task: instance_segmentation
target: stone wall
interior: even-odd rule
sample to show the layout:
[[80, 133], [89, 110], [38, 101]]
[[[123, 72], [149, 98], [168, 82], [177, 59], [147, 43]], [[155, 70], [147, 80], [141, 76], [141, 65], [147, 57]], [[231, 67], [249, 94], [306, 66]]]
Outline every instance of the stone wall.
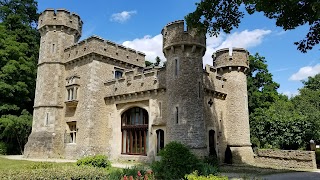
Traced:
[[255, 157], [255, 163], [259, 166], [267, 167], [288, 168], [312, 169], [316, 169], [317, 168], [316, 163], [315, 152], [313, 151], [309, 151], [289, 150], [285, 150], [259, 149], [256, 156]]

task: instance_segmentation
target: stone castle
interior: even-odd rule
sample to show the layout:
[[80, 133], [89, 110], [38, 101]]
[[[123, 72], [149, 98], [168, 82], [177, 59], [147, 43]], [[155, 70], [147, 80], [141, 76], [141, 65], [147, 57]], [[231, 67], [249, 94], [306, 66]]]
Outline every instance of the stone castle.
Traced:
[[244, 49], [238, 48], [217, 50], [213, 55], [213, 66], [206, 65], [204, 70], [202, 58], [206, 50], [206, 38], [204, 33], [197, 32], [193, 29], [185, 30], [183, 21], [176, 21], [168, 24], [162, 29], [163, 41], [163, 52], [167, 60], [166, 67], [145, 67], [145, 54], [104, 39], [94, 36], [79, 42], [83, 24], [79, 16], [64, 9], [48, 9], [40, 14], [38, 27], [41, 37], [37, 76], [32, 132], [25, 147], [24, 157], [76, 159], [83, 156], [98, 154], [107, 154], [112, 161], [126, 161], [149, 162], [157, 158], [158, 151], [171, 141], [177, 141], [187, 145], [196, 155], [203, 156], [216, 154], [221, 162], [225, 161], [232, 156], [232, 162], [249, 164], [254, 160], [250, 140], [246, 72], [248, 68], [248, 52]]

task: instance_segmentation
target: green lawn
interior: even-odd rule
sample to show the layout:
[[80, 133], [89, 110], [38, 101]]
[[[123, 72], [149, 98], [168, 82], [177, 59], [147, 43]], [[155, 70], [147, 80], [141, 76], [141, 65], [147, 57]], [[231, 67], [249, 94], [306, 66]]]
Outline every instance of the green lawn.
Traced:
[[13, 160], [5, 158], [0, 156], [0, 171], [4, 170], [21, 169], [36, 169], [36, 166], [53, 166], [57, 167], [70, 166], [75, 166], [75, 163], [60, 163], [42, 162], [36, 162], [24, 160]]

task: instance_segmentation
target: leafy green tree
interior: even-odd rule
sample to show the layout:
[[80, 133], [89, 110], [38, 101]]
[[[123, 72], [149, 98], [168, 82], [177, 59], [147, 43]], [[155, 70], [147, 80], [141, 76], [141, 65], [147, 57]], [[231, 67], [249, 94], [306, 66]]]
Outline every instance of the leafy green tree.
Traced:
[[148, 67], [153, 65], [153, 63], [147, 60], [145, 60], [145, 66]]
[[29, 135], [31, 131], [32, 123], [32, 115], [28, 112], [24, 110], [20, 116], [12, 115], [3, 115], [0, 119], [0, 138], [3, 142], [7, 144], [5, 148], [7, 149], [4, 151], [10, 154], [22, 154], [23, 152], [24, 146], [26, 143]]
[[296, 109], [293, 103], [289, 100], [285, 100], [281, 99], [274, 103], [267, 109], [257, 109], [251, 116], [250, 127], [251, 129], [252, 143], [256, 144], [258, 147], [265, 148], [295, 149], [305, 148], [309, 142], [315, 136], [316, 130], [313, 122], [309, 121], [307, 117], [299, 113]]
[[304, 87], [300, 89], [299, 90], [299, 95], [296, 96], [292, 98], [292, 102], [294, 103], [295, 107], [300, 113], [301, 114], [307, 117], [308, 121], [312, 122], [315, 127], [315, 135], [311, 138], [320, 142], [320, 131], [319, 133], [320, 125], [320, 78], [320, 74], [317, 74], [317, 75], [313, 77], [309, 77], [307, 81], [303, 81], [304, 85]]
[[157, 61], [153, 64], [156, 66], [159, 66], [161, 61], [160, 57], [158, 56], [154, 59]]
[[195, 11], [187, 15], [185, 18], [187, 22], [188, 26], [196, 27], [209, 32], [212, 35], [216, 36], [222, 31], [226, 33], [230, 33], [232, 29], [238, 27], [245, 14], [240, 6], [244, 3], [246, 11], [250, 14], [257, 12], [262, 12], [268, 18], [276, 20], [276, 25], [283, 28], [285, 30], [291, 30], [303, 25], [309, 26], [309, 31], [305, 37], [305, 38], [298, 42], [295, 42], [297, 49], [304, 53], [311, 49], [315, 46], [319, 44], [320, 40], [319, 31], [320, 33], [320, 4], [319, 0], [285, 0], [281, 1], [259, 0], [202, 0], [196, 4], [197, 7]]
[[249, 112], [250, 114], [254, 112], [256, 108], [267, 108], [278, 99], [280, 98], [284, 98], [286, 97], [281, 97], [277, 91], [278, 87], [279, 89], [279, 84], [273, 81], [272, 76], [272, 75], [268, 70], [267, 62], [264, 57], [260, 56], [257, 52], [254, 56], [250, 55], [249, 58], [249, 71], [247, 75], [247, 80], [248, 86], [247, 84], [248, 92], [248, 98]]
[[39, 46], [40, 36], [36, 29], [38, 16], [37, 9], [37, 2], [33, 0], [0, 0], [0, 98], [0, 143], [6, 143], [7, 150], [5, 151], [11, 154], [16, 153], [22, 153], [27, 138], [31, 130], [32, 120], [33, 102], [35, 90], [35, 84], [37, 63]]
[[0, 97], [2, 97], [0, 101], [0, 115], [9, 114], [18, 115], [25, 109], [32, 113], [35, 87], [36, 71], [36, 67], [38, 55], [40, 37], [34, 26], [36, 24], [38, 16], [37, 11], [37, 3], [32, 0], [1, 0], [0, 17], [1, 22], [0, 27]]

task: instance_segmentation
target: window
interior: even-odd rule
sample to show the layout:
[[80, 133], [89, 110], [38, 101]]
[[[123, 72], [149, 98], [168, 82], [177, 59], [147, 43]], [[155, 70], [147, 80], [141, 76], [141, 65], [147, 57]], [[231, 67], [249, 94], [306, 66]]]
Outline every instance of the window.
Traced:
[[49, 125], [49, 113], [47, 111], [45, 119], [45, 124], [46, 126]]
[[163, 150], [164, 146], [164, 131], [160, 129], [158, 129], [157, 131], [156, 129], [157, 139], [157, 153], [159, 153], [162, 148]]
[[178, 76], [179, 70], [179, 64], [178, 59], [175, 59], [175, 76]]
[[176, 124], [179, 124], [179, 110], [177, 106], [175, 110], [177, 110], [175, 112], [175, 116]]
[[201, 84], [202, 83], [198, 82], [198, 98], [202, 97], [201, 96]]
[[159, 109], [159, 117], [162, 117], [162, 102], [160, 102], [158, 103]]
[[119, 69], [115, 69], [114, 73], [115, 77], [115, 79], [118, 79], [122, 77], [123, 73], [123, 71]]
[[147, 111], [143, 109], [138, 107], [135, 107], [128, 110], [122, 114], [121, 118], [122, 124], [121, 128], [122, 134], [122, 154], [142, 155], [146, 155], [147, 153], [148, 135], [148, 115]]
[[68, 125], [69, 129], [68, 130], [67, 139], [67, 143], [76, 143], [76, 132], [77, 134], [76, 122], [69, 122]]
[[52, 44], [52, 53], [55, 53], [55, 44]]
[[70, 86], [72, 87], [68, 87], [67, 90], [67, 99], [68, 101], [77, 100], [77, 95], [78, 87], [76, 86]]

